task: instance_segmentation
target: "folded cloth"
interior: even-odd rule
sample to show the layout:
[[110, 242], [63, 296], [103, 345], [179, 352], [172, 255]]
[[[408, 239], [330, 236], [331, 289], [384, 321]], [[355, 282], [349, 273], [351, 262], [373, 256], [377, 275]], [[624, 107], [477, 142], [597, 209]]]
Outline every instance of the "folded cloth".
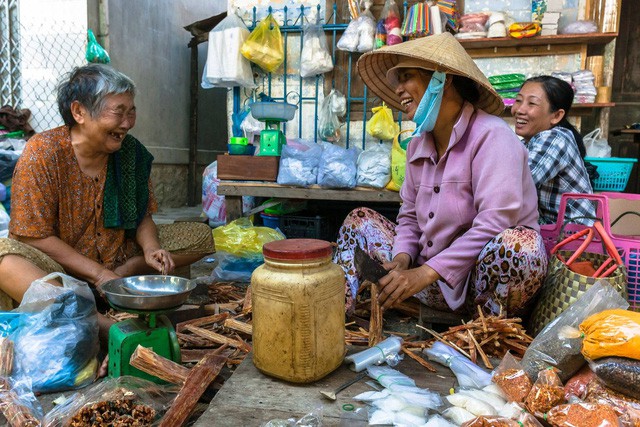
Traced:
[[136, 229], [146, 214], [149, 197], [149, 180], [153, 158], [151, 154], [137, 139], [130, 135], [126, 135], [122, 143], [121, 149], [110, 155], [108, 162], [106, 179], [104, 192], [103, 211], [104, 227], [109, 228], [121, 228], [125, 229], [127, 236], [131, 237], [135, 236]]

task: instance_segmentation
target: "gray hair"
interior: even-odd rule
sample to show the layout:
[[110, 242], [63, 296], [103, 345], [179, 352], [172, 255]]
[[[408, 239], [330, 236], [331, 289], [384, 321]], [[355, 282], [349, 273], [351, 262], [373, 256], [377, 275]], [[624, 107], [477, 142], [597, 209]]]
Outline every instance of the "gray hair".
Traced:
[[77, 124], [71, 112], [71, 104], [76, 100], [87, 109], [91, 117], [96, 117], [101, 113], [104, 106], [105, 98], [110, 95], [129, 93], [135, 96], [136, 85], [129, 77], [107, 65], [99, 64], [89, 64], [81, 67], [76, 67], [59, 82], [57, 89], [57, 100], [59, 111], [66, 126], [71, 127]]

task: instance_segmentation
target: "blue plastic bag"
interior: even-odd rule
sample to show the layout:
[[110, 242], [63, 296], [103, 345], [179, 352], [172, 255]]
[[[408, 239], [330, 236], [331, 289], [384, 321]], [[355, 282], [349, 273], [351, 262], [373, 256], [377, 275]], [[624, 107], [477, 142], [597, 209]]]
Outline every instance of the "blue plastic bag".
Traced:
[[[0, 335], [6, 336], [14, 342], [14, 369], [11, 377], [18, 379], [26, 377], [31, 379], [33, 392], [51, 392], [79, 388], [92, 382], [97, 368], [96, 356], [99, 348], [97, 311], [93, 295], [87, 284], [61, 273], [53, 273], [33, 282], [26, 292], [19, 307], [9, 313], [5, 312], [0, 315]], [[56, 286], [48, 282], [58, 278], [62, 279], [63, 286]]]

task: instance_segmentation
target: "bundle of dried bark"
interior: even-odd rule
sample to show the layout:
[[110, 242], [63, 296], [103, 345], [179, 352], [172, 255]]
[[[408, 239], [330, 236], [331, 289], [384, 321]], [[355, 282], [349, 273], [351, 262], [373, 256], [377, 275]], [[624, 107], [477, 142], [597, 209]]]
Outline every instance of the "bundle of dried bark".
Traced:
[[14, 356], [13, 343], [9, 338], [0, 338], [0, 409], [11, 427], [35, 427], [41, 425], [29, 407], [24, 406], [18, 396], [12, 389], [9, 377], [13, 369], [13, 360]]

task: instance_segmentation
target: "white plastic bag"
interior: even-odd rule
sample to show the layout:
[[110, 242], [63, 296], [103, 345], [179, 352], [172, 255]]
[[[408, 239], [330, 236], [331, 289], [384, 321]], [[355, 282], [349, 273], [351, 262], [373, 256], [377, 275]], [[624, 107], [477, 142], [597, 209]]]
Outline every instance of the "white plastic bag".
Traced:
[[319, 166], [318, 175], [318, 185], [330, 188], [352, 188], [356, 186], [357, 157], [359, 153], [357, 148], [346, 149], [329, 143], [323, 143], [324, 148]]
[[377, 188], [384, 188], [389, 182], [391, 178], [391, 144], [387, 143], [381, 143], [373, 145], [365, 150], [359, 155], [357, 163], [357, 185], [361, 186]]
[[606, 138], [601, 137], [601, 128], [597, 128], [584, 136], [583, 139], [585, 145], [587, 157], [611, 157], [611, 148]]
[[491, 383], [491, 374], [485, 371], [477, 365], [472, 362], [466, 357], [461, 354], [454, 349], [440, 342], [434, 342], [431, 348], [424, 350], [428, 357], [428, 359], [439, 363], [450, 368], [456, 376], [461, 387], [480, 388], [487, 386]]
[[207, 60], [203, 77], [203, 86], [205, 78], [208, 83], [217, 87], [232, 87], [236, 86], [255, 87], [250, 61], [240, 54], [240, 49], [250, 33], [241, 18], [233, 12], [220, 22], [209, 34]]
[[339, 118], [346, 112], [346, 98], [339, 91], [332, 89], [330, 93], [324, 99], [322, 103], [318, 117], [318, 137], [323, 141], [335, 143], [339, 142], [341, 138], [341, 123]]
[[[217, 160], [206, 167], [203, 173], [202, 196], [203, 211], [209, 220], [209, 225], [214, 227], [226, 224], [226, 213], [225, 196], [217, 194], [217, 190], [220, 179], [217, 178]], [[242, 208], [243, 212], [247, 212], [251, 210], [255, 207], [255, 197], [251, 196], [242, 196]]]
[[337, 44], [338, 49], [351, 52], [367, 52], [374, 49], [375, 33], [376, 24], [372, 14], [369, 10], [365, 10], [359, 17], [351, 21]]
[[322, 145], [314, 143], [307, 144], [301, 143], [297, 144], [289, 143], [283, 146], [281, 156], [277, 181], [278, 184], [284, 185], [303, 186], [303, 187], [316, 184], [318, 175], [318, 169], [322, 153]]
[[318, 24], [312, 24], [303, 26], [303, 46], [300, 61], [300, 73], [301, 77], [308, 77], [326, 73], [333, 69], [333, 61], [327, 47], [326, 38], [322, 26]]

